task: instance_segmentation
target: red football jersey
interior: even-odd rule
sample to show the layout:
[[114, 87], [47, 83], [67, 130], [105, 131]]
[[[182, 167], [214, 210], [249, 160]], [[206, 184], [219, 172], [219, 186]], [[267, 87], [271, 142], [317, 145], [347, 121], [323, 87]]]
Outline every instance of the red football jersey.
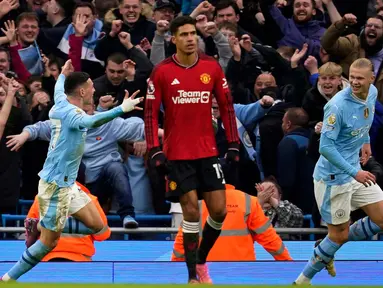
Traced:
[[225, 129], [227, 141], [239, 143], [238, 133], [232, 99], [224, 73], [216, 60], [203, 54], [199, 54], [196, 63], [188, 68], [178, 62], [175, 55], [165, 60], [155, 67], [149, 79], [145, 107], [145, 135], [148, 149], [160, 146], [158, 135], [158, 114], [162, 102], [165, 112], [164, 135], [164, 152], [168, 160], [190, 160], [218, 156], [214, 130], [212, 123], [212, 97], [215, 96], [219, 105], [220, 113]]

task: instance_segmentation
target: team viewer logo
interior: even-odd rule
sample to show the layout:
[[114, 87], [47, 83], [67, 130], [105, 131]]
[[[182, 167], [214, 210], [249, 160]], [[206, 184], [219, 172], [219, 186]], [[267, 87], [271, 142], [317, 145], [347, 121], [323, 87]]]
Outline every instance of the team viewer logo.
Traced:
[[201, 82], [204, 84], [209, 84], [211, 80], [211, 78], [209, 74], [205, 73], [203, 73], [200, 77]]
[[177, 186], [176, 182], [172, 181], [169, 182], [169, 187], [171, 191], [172, 191], [176, 190]]

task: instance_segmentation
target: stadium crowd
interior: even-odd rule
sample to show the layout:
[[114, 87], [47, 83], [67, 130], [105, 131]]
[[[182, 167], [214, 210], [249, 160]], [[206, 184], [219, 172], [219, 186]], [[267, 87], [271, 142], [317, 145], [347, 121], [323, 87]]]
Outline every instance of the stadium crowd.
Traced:
[[[0, 5], [0, 77], [3, 85], [6, 77], [16, 79], [20, 85], [13, 101], [8, 119], [0, 115], [0, 131], [4, 130], [0, 145], [0, 214], [15, 214], [19, 199], [33, 200], [37, 194], [38, 176], [46, 157], [50, 138], [49, 111], [54, 104], [53, 97], [54, 85], [64, 61], [71, 58], [75, 71], [88, 72], [95, 85], [94, 104], [83, 110], [88, 114], [100, 113], [122, 103], [126, 91], [132, 94], [138, 89], [144, 98], [151, 87], [147, 80], [157, 65], [176, 51], [168, 30], [170, 22], [179, 15], [189, 15], [196, 20], [200, 51], [215, 58], [224, 70], [232, 95], [241, 145], [240, 160], [237, 165], [224, 163], [227, 144], [217, 102], [212, 98], [212, 110], [219, 153], [227, 183], [257, 198], [264, 213], [275, 227], [303, 227], [304, 215], [311, 214], [316, 228], [322, 224], [314, 197], [312, 176], [315, 164], [319, 157], [318, 149], [323, 117], [323, 107], [338, 91], [349, 86], [348, 75], [351, 63], [357, 59], [365, 57], [374, 63], [375, 83], [379, 93], [375, 108], [374, 122], [370, 132], [373, 156], [363, 168], [376, 176], [378, 184], [382, 184], [383, 144], [383, 2], [379, 0], [214, 0], [210, 1], [190, 0], [100, 0], [77, 2], [70, 0], [1, 0]], [[114, 207], [124, 227], [137, 227], [136, 215], [173, 213], [173, 225], [178, 227], [183, 214], [178, 204], [165, 202], [166, 180], [147, 164], [147, 154], [144, 136], [144, 112], [135, 110], [127, 115], [126, 119], [118, 118], [99, 128], [90, 129], [86, 138], [85, 150], [77, 181], [88, 188], [92, 195], [96, 196], [106, 214]], [[258, 109], [256, 103], [266, 95], [273, 98], [273, 105], [267, 109]], [[0, 107], [5, 107], [7, 87], [0, 85]], [[173, 101], [182, 101], [182, 94], [175, 96]], [[201, 81], [208, 81], [209, 75], [201, 76]], [[171, 85], [180, 84], [176, 77]], [[352, 220], [362, 217], [356, 213]], [[158, 121], [163, 124], [163, 114]]]

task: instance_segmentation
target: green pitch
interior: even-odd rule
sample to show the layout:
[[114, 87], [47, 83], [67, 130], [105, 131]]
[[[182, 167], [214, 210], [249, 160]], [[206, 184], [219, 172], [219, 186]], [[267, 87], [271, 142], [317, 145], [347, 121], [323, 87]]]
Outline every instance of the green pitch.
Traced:
[[[9, 288], [188, 288], [195, 287], [212, 288], [215, 286], [222, 288], [273, 288], [294, 287], [298, 287], [291, 285], [270, 286], [260, 285], [251, 285], [253, 286], [245, 285], [205, 285], [201, 284], [197, 285], [191, 285], [183, 284], [185, 285], [175, 284], [125, 284], [74, 284], [70, 283], [66, 284], [56, 283], [18, 283], [0, 283], [0, 287]], [[348, 287], [346, 286], [302, 286], [305, 287], [318, 287], [327, 288]], [[351, 286], [354, 288], [364, 288], [363, 286]], [[365, 288], [370, 288], [375, 286], [366, 286]]]

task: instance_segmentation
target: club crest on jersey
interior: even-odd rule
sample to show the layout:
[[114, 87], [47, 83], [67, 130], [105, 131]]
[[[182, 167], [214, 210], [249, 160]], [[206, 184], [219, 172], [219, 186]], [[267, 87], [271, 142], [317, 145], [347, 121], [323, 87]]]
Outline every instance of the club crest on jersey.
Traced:
[[209, 84], [211, 80], [211, 78], [209, 74], [205, 73], [203, 73], [200, 77], [201, 82], [204, 84]]
[[327, 122], [328, 122], [329, 125], [334, 125], [336, 122], [336, 118], [335, 114], [331, 114], [328, 118]]
[[366, 107], [364, 110], [364, 118], [367, 119], [369, 115], [369, 108]]
[[169, 182], [169, 187], [171, 191], [174, 191], [177, 187], [177, 186], [176, 182], [172, 181]]

